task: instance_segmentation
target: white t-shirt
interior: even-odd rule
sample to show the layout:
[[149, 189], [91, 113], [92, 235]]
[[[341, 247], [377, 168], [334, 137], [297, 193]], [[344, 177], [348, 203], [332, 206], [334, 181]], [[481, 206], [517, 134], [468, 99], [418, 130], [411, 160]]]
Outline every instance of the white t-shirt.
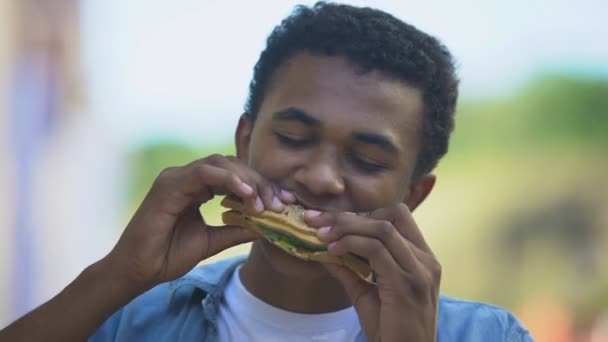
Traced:
[[219, 341], [230, 341], [241, 342], [245, 341], [282, 342], [286, 341], [291, 342], [317, 341], [356, 342], [367, 341], [361, 329], [356, 312], [353, 307], [336, 312], [321, 314], [303, 314], [286, 311], [267, 304], [256, 297], [245, 288], [240, 279], [240, 266], [233, 274], [226, 288], [223, 301], [220, 306], [217, 324], [219, 337]]

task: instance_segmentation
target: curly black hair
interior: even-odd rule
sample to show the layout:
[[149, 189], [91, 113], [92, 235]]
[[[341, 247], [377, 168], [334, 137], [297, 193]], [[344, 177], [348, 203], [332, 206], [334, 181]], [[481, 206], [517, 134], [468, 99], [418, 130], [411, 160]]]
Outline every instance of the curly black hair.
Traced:
[[249, 94], [245, 107], [245, 112], [254, 122], [274, 72], [293, 55], [304, 51], [319, 55], [345, 57], [359, 67], [363, 73], [376, 70], [421, 90], [424, 104], [424, 112], [422, 124], [421, 145], [413, 177], [418, 177], [431, 172], [448, 149], [450, 135], [454, 127], [454, 115], [458, 94], [458, 81], [452, 56], [447, 49], [435, 38], [385, 12], [370, 8], [362, 8], [340, 4], [319, 2], [311, 7], [300, 5], [274, 29], [267, 39], [267, 45], [254, 68], [254, 75], [249, 87]]

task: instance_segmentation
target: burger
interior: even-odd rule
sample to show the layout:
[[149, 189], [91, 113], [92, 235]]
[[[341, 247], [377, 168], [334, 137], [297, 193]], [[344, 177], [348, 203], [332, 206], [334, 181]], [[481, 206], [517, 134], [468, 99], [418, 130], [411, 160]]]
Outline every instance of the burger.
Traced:
[[346, 266], [367, 282], [374, 283], [374, 278], [370, 265], [365, 259], [353, 254], [349, 254], [342, 256], [336, 256], [328, 254], [327, 245], [317, 237], [317, 229], [309, 226], [305, 223], [303, 217], [306, 209], [299, 205], [285, 205], [285, 209], [280, 213], [267, 210], [256, 214], [247, 213], [243, 202], [237, 198], [229, 196], [222, 200], [221, 205], [226, 208], [231, 209], [222, 214], [222, 219], [225, 225], [240, 226], [255, 231], [275, 246], [289, 254], [302, 260], [336, 264]]

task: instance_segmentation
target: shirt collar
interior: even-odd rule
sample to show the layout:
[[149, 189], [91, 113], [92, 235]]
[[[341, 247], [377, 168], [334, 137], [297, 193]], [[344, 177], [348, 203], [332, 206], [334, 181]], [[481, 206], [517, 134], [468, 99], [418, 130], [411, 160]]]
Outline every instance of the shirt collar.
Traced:
[[186, 295], [190, 295], [197, 290], [202, 290], [205, 294], [215, 297], [222, 294], [232, 274], [236, 268], [246, 260], [246, 254], [234, 257], [224, 259], [214, 263], [195, 268], [184, 276], [169, 283], [169, 302], [173, 299], [177, 293]]

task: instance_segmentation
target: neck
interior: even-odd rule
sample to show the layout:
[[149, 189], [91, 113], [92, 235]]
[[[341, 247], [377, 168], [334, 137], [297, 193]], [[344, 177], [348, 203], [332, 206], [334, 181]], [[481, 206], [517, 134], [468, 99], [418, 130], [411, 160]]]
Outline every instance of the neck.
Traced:
[[269, 246], [264, 246], [257, 240], [253, 245], [248, 259], [241, 269], [240, 275], [243, 285], [255, 296], [266, 303], [290, 312], [313, 314], [333, 312], [347, 308], [351, 303], [341, 284], [321, 267], [314, 277], [309, 277], [280, 271], [268, 260], [268, 256], [263, 249]]

